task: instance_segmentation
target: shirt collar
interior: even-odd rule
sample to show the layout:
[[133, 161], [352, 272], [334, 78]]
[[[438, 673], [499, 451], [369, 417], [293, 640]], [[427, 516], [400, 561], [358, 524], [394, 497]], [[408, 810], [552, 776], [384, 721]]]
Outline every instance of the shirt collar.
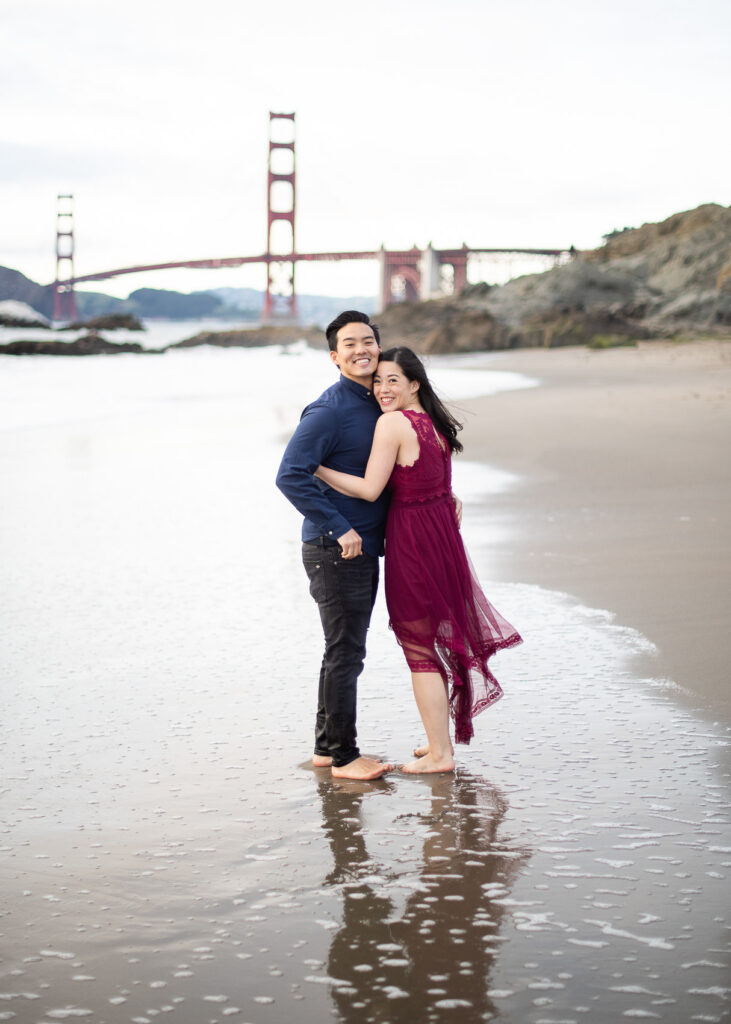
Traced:
[[339, 382], [355, 395], [366, 400], [373, 398], [372, 388], [367, 388], [359, 383], [348, 378], [341, 374]]

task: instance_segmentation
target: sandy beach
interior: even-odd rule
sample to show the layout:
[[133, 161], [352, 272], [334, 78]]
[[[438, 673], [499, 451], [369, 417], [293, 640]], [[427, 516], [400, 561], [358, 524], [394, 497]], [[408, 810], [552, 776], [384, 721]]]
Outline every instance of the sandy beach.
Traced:
[[491, 569], [496, 578], [534, 583], [577, 596], [593, 607], [610, 609], [621, 623], [639, 629], [659, 650], [645, 668], [678, 684], [678, 696], [711, 717], [731, 723], [731, 633], [727, 627], [731, 602], [731, 473], [727, 462], [731, 444], [731, 342], [703, 341], [692, 343], [640, 343], [636, 348], [529, 350], [494, 355], [494, 368], [513, 370], [540, 381], [540, 387], [503, 393], [463, 404], [465, 457], [482, 459], [521, 476], [519, 483], [491, 500], [493, 513], [506, 526], [506, 539], [492, 549]]
[[[411, 1023], [612, 1024], [625, 1019], [728, 1021], [730, 827], [727, 722], [720, 717], [727, 635], [720, 605], [726, 568], [728, 347], [705, 344], [604, 352], [517, 352], [478, 357], [464, 379], [465, 359], [448, 362], [442, 390], [490, 396], [458, 403], [467, 410], [464, 537], [488, 596], [523, 635], [525, 644], [494, 659], [506, 697], [481, 715], [452, 775], [343, 784], [309, 763], [322, 632], [300, 561], [299, 518], [274, 488], [275, 468], [304, 401], [333, 380], [327, 352], [192, 349], [142, 358], [0, 360], [0, 556], [1, 684], [4, 707], [0, 751], [0, 1022], [43, 1024], [80, 1019], [95, 1024]], [[359, 688], [359, 740], [363, 750], [403, 763], [422, 734], [406, 669], [388, 626], [381, 589]], [[502, 377], [514, 390], [495, 393], [495, 370], [515, 370], [542, 383]], [[507, 488], [492, 466], [516, 476]]]

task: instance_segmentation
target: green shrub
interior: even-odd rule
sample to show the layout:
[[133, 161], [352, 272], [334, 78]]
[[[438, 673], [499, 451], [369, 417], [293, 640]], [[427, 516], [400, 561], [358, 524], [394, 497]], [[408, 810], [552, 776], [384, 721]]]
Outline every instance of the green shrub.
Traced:
[[599, 350], [617, 347], [637, 347], [638, 342], [634, 339], [626, 336], [601, 334], [595, 334], [586, 345], [591, 349]]

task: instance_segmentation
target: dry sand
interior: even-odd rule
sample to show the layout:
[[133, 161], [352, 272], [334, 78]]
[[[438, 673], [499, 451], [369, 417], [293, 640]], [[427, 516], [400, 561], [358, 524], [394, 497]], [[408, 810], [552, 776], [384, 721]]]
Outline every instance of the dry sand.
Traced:
[[492, 572], [495, 578], [537, 584], [573, 594], [589, 604], [615, 612], [618, 623], [637, 628], [659, 648], [659, 658], [649, 670], [676, 682], [694, 707], [715, 718], [731, 721], [729, 694], [731, 563], [731, 477], [728, 454], [731, 447], [731, 341], [701, 341], [690, 343], [654, 342], [602, 351], [579, 348], [519, 351], [494, 355], [494, 369], [519, 372], [540, 380], [541, 387], [507, 392], [465, 403], [465, 454], [521, 475], [521, 482], [493, 500], [494, 516], [510, 530], [494, 553]]

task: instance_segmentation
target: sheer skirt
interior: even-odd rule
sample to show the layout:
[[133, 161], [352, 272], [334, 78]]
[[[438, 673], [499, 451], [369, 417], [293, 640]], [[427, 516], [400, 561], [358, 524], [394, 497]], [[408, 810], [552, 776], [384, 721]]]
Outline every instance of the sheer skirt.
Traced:
[[443, 494], [435, 498], [413, 502], [394, 500], [391, 506], [386, 534], [386, 597], [390, 623], [412, 672], [439, 672], [448, 689], [451, 716], [455, 722], [455, 742], [468, 744], [474, 733], [472, 718], [504, 694], [487, 662], [497, 651], [520, 644], [521, 638], [517, 631], [491, 604], [482, 591], [463, 544], [450, 494]]

